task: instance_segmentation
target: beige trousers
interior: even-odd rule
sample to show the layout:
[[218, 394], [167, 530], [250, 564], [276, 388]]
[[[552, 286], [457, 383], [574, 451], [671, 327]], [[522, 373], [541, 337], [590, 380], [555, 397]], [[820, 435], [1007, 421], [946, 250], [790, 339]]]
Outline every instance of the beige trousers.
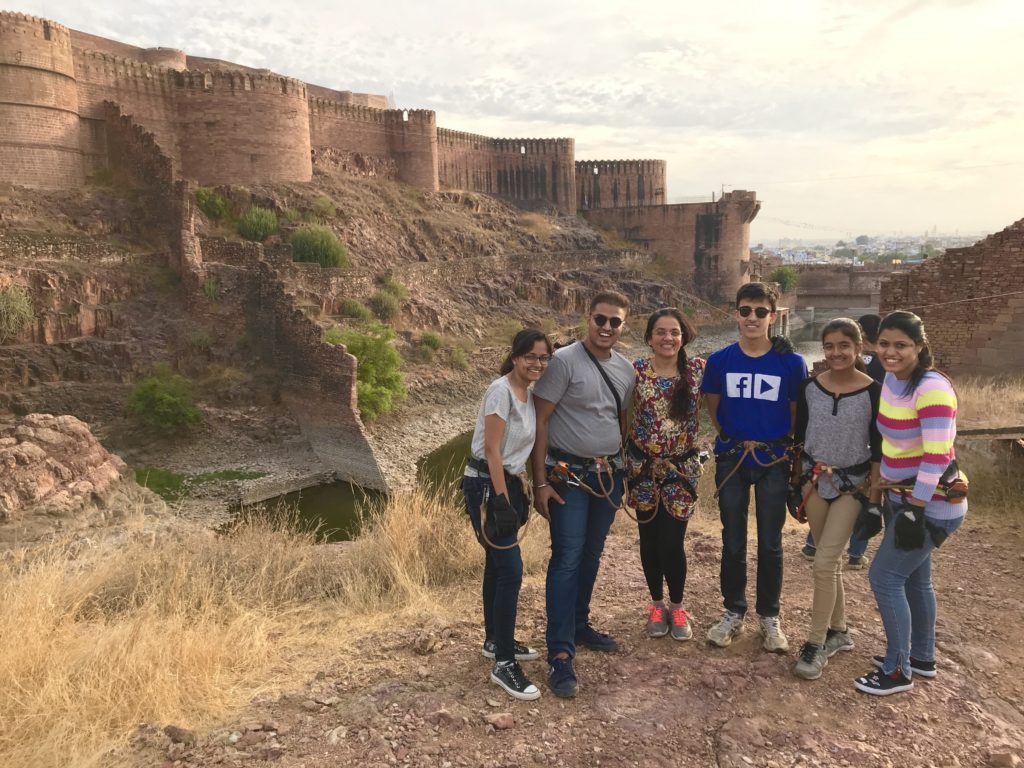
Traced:
[[[860, 502], [851, 495], [842, 495], [830, 501], [822, 499], [815, 489], [807, 499], [805, 510], [816, 547], [813, 569], [814, 591], [813, 595], [811, 625], [808, 640], [823, 645], [829, 628], [847, 630], [842, 572], [842, 559], [861, 508]], [[804, 493], [810, 489], [805, 485]]]

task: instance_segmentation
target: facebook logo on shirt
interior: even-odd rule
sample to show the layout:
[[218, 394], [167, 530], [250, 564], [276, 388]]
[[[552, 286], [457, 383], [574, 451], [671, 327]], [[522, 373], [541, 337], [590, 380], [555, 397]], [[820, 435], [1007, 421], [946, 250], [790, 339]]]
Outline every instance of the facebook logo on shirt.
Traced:
[[782, 380], [780, 376], [757, 373], [736, 373], [728, 372], [726, 376], [726, 391], [727, 397], [733, 398], [765, 400], [777, 402], [779, 398]]

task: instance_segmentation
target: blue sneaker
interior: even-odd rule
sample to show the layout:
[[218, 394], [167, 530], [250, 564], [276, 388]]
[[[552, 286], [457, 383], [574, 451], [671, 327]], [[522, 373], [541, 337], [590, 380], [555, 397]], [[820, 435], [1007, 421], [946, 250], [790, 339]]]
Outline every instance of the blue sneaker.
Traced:
[[610, 636], [595, 630], [589, 623], [577, 629], [575, 636], [575, 644], [585, 647], [591, 650], [602, 652], [613, 652], [617, 651], [619, 647], [617, 642]]
[[576, 696], [578, 688], [578, 681], [573, 666], [573, 661], [569, 658], [555, 658], [549, 660], [549, 675], [548, 682], [549, 688], [553, 694], [561, 698], [572, 698]]

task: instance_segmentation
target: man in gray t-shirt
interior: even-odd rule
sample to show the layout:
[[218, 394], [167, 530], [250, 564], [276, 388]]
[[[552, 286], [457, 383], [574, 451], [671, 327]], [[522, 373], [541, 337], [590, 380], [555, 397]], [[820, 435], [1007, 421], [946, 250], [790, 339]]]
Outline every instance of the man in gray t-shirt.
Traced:
[[[589, 607], [605, 541], [622, 497], [622, 472], [617, 459], [621, 445], [623, 410], [628, 407], [634, 383], [633, 364], [612, 349], [621, 336], [629, 299], [615, 292], [599, 293], [591, 300], [585, 339], [557, 351], [544, 375], [533, 388], [538, 433], [532, 457], [536, 510], [550, 522], [552, 551], [547, 574], [546, 593], [549, 687], [556, 696], [574, 697], [578, 686], [573, 664], [577, 644], [599, 651], [616, 651], [616, 640], [589, 625]], [[573, 474], [600, 494], [602, 480], [610, 498], [591, 495], [577, 485], [549, 480], [549, 469], [558, 462], [565, 462]], [[594, 459], [614, 460], [614, 472], [598, 477], [599, 468]]]

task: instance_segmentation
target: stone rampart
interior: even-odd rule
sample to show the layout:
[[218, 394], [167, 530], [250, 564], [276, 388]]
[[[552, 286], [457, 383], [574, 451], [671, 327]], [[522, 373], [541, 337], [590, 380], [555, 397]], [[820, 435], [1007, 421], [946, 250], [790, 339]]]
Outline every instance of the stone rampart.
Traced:
[[576, 178], [574, 162], [574, 140], [569, 138], [549, 139], [511, 138], [493, 138], [440, 128], [437, 132], [438, 150], [438, 172], [440, 183], [447, 188], [465, 189], [504, 197], [526, 206], [553, 206], [563, 213], [574, 213], [576, 206]]
[[0, 18], [0, 181], [34, 187], [51, 188], [76, 187], [84, 182], [84, 166], [80, 149], [78, 92], [74, 72], [70, 33], [67, 28], [46, 20], [15, 13], [1, 13]]
[[575, 167], [577, 194], [577, 209], [582, 210], [601, 208], [633, 207], [665, 204], [666, 176], [667, 163], [662, 160], [598, 160], [594, 161], [576, 161]]
[[749, 279], [750, 271], [749, 248], [749, 226], [759, 210], [760, 205], [754, 192], [737, 190], [725, 194], [714, 202], [619, 208], [601, 208], [580, 212], [592, 225], [614, 232], [620, 237], [656, 254], [677, 270], [679, 278], [693, 284], [699, 296], [713, 302], [731, 302], [738, 287]]
[[1024, 238], [1023, 219], [969, 247], [951, 249], [912, 268], [892, 275], [881, 287], [881, 314], [898, 309], [911, 310], [922, 318], [938, 367], [961, 375], [990, 374], [1019, 375], [1024, 368]]
[[818, 265], [799, 265], [795, 267], [798, 276], [796, 309], [811, 307], [818, 309], [869, 308], [878, 306], [882, 281], [892, 273], [892, 267], [878, 267], [822, 264]]

